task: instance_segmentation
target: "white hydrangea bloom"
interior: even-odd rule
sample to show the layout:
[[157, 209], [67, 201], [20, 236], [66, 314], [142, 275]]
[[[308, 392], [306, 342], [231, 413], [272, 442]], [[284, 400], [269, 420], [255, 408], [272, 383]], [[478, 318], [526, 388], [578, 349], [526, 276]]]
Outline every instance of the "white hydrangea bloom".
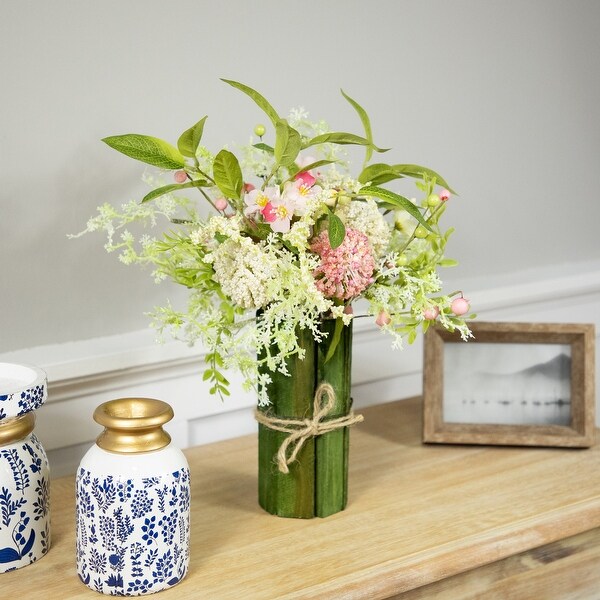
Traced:
[[354, 201], [344, 206], [340, 206], [336, 212], [345, 223], [347, 227], [358, 230], [366, 235], [372, 247], [374, 253], [377, 258], [382, 257], [388, 250], [391, 237], [391, 227], [385, 220], [379, 210], [376, 202], [371, 197], [365, 201]]
[[234, 303], [243, 308], [254, 309], [264, 307], [271, 299], [268, 289], [268, 283], [278, 276], [278, 266], [277, 261], [273, 255], [265, 251], [264, 245], [254, 243], [250, 238], [242, 237], [237, 240], [229, 239], [218, 246], [212, 254], [213, 268], [215, 272], [214, 278], [221, 286], [223, 292], [232, 299]]
[[346, 172], [342, 172], [336, 167], [340, 166], [335, 164], [330, 166], [328, 170], [320, 175], [323, 187], [338, 190], [344, 190], [353, 194], [358, 194], [360, 189], [362, 188], [362, 184], [357, 180], [349, 176]]

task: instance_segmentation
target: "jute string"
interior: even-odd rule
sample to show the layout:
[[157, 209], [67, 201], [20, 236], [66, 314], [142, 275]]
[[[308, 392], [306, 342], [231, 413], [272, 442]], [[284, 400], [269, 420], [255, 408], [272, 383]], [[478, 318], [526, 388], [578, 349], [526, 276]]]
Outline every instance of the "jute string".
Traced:
[[289, 434], [282, 443], [276, 455], [279, 471], [285, 474], [289, 473], [288, 465], [295, 461], [298, 454], [307, 440], [312, 437], [321, 435], [341, 428], [351, 426], [364, 420], [362, 415], [356, 415], [351, 411], [343, 416], [324, 420], [334, 407], [335, 401], [335, 393], [331, 385], [327, 383], [323, 383], [318, 386], [313, 399], [313, 417], [300, 420], [271, 416], [257, 409], [254, 416], [258, 422], [270, 429]]

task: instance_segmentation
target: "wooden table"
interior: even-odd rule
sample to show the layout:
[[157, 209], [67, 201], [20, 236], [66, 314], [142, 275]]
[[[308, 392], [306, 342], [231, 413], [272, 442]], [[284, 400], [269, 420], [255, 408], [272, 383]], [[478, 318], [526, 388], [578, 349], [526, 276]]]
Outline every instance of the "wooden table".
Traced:
[[[265, 513], [257, 506], [256, 437], [250, 436], [187, 450], [192, 473], [192, 554], [188, 577], [175, 587], [160, 594], [161, 598], [226, 600], [231, 599], [320, 599], [445, 598], [455, 600], [465, 598], [544, 598], [600, 598], [600, 472], [600, 446], [587, 450], [421, 445], [421, 401], [417, 398], [364, 410], [365, 422], [353, 429], [351, 447], [350, 501], [347, 510], [326, 519], [300, 520], [278, 518]], [[78, 582], [74, 562], [74, 484], [72, 476], [52, 481], [53, 548], [39, 563], [0, 576], [2, 598], [84, 599], [101, 597]]]

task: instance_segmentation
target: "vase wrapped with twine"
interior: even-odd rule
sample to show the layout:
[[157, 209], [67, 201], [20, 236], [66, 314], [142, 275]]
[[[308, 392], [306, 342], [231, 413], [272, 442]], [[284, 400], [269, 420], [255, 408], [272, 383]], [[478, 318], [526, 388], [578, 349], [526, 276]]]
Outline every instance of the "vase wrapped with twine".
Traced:
[[259, 504], [269, 513], [283, 517], [309, 518], [329, 516], [346, 508], [348, 495], [349, 426], [361, 421], [363, 417], [352, 414], [350, 392], [351, 378], [352, 326], [344, 326], [333, 354], [326, 360], [328, 350], [334, 335], [336, 320], [324, 320], [322, 326], [323, 332], [328, 334], [322, 342], [316, 342], [309, 330], [298, 331], [298, 338], [306, 353], [303, 361], [296, 356], [289, 358], [287, 365], [290, 377], [279, 373], [270, 373], [272, 381], [267, 388], [270, 405], [257, 411], [259, 426]]

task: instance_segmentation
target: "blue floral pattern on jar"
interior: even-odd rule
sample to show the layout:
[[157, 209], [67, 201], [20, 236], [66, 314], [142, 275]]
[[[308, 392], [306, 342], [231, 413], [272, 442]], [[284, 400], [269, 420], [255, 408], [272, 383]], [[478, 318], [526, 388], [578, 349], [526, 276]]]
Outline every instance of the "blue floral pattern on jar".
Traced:
[[185, 468], [160, 477], [121, 479], [113, 476], [97, 477], [81, 467], [76, 478], [77, 524], [77, 565], [79, 578], [91, 588], [108, 595], [133, 596], [152, 593], [173, 586], [185, 576], [189, 562], [190, 508], [190, 490], [189, 469]]
[[31, 434], [20, 441], [0, 447], [0, 471], [3, 475], [0, 485], [0, 573], [28, 565], [45, 555], [50, 547], [50, 521], [49, 466], [45, 452], [35, 434]]
[[47, 388], [44, 382], [44, 384], [31, 387], [23, 391], [9, 394], [0, 395], [0, 420], [16, 417], [38, 409], [45, 403], [47, 396]]

